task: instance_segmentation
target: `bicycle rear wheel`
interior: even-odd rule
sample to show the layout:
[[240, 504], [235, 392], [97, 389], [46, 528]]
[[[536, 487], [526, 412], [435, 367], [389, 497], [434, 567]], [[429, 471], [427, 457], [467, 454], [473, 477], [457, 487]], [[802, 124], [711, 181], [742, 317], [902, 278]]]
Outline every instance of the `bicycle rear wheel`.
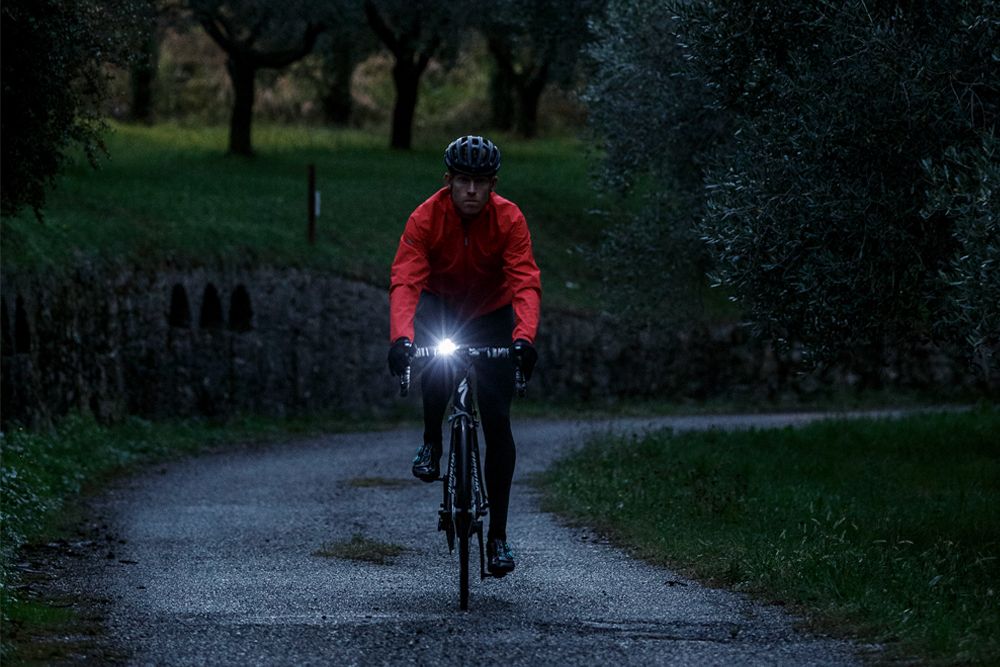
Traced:
[[460, 609], [464, 610], [468, 609], [469, 591], [469, 545], [473, 520], [472, 463], [470, 451], [471, 441], [471, 425], [462, 419], [455, 429], [456, 446], [455, 451], [455, 527], [459, 544], [459, 560], [460, 574], [459, 578], [460, 600]]

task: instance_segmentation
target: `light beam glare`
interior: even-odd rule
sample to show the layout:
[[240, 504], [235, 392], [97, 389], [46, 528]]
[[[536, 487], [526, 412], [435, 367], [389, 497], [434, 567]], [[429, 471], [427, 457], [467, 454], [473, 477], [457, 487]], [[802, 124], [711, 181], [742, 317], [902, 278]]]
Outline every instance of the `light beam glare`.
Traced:
[[446, 338], [440, 342], [437, 347], [437, 353], [442, 356], [449, 356], [455, 352], [457, 348], [456, 344], [449, 338]]

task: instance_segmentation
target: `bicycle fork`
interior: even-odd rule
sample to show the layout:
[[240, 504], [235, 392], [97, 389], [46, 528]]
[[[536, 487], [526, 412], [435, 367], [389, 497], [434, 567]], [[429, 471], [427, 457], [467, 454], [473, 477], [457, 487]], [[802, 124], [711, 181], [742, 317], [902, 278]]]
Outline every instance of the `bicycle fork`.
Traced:
[[[478, 422], [473, 414], [459, 412], [449, 417], [452, 424], [452, 444], [449, 455], [446, 475], [443, 480], [443, 499], [439, 511], [438, 531], [445, 531], [450, 553], [455, 549], [455, 537], [461, 525], [465, 524], [470, 536], [475, 533], [479, 547], [480, 577], [482, 581], [487, 578], [482, 518], [488, 514], [489, 503], [482, 471], [478, 442]], [[470, 507], [460, 508], [455, 506], [457, 475], [457, 460], [456, 444], [463, 440], [457, 436], [456, 429], [467, 429], [468, 455], [471, 459], [471, 489]], [[459, 513], [465, 513], [470, 517], [468, 523], [459, 520]]]
[[482, 517], [487, 515], [489, 507], [488, 499], [485, 488], [479, 454], [478, 437], [478, 429], [473, 428], [470, 441], [470, 452], [472, 460], [472, 468], [473, 474], [472, 481], [474, 504], [476, 516], [474, 523], [474, 528], [477, 538], [479, 550], [480, 572], [480, 579], [484, 581], [487, 577], [485, 562], [485, 555]]

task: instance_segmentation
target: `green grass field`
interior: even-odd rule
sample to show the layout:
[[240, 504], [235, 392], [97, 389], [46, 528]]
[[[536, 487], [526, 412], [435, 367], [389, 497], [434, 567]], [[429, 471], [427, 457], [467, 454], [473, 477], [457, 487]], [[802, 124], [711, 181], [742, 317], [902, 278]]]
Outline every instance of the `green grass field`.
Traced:
[[964, 662], [994, 664], [1000, 653], [1000, 412], [995, 406], [969, 413], [914, 416], [899, 420], [830, 421], [796, 429], [650, 435], [640, 440], [600, 439], [556, 466], [542, 479], [546, 508], [594, 526], [643, 558], [804, 611], [820, 624], [885, 643], [892, 652], [950, 664]]
[[[296, 266], [336, 271], [387, 285], [389, 267], [408, 214], [441, 185], [442, 153], [448, 137], [429, 139], [409, 152], [389, 150], [383, 135], [302, 127], [258, 126], [253, 133], [257, 156], [249, 160], [225, 155], [227, 128], [116, 125], [108, 138], [109, 157], [96, 172], [81, 158], [68, 168], [49, 197], [43, 225], [29, 212], [2, 221], [2, 251], [5, 267], [56, 271], [72, 266], [79, 256], [123, 259], [153, 266], [166, 262], [201, 265], [209, 263]], [[573, 139], [546, 139], [529, 142], [497, 137], [505, 153], [497, 192], [519, 203], [529, 222], [548, 302], [578, 307], [587, 304], [586, 287], [596, 280], [581, 249], [599, 240], [602, 219], [589, 213], [598, 202], [591, 185], [585, 145]], [[307, 164], [315, 163], [322, 202], [315, 247], [306, 243]]]

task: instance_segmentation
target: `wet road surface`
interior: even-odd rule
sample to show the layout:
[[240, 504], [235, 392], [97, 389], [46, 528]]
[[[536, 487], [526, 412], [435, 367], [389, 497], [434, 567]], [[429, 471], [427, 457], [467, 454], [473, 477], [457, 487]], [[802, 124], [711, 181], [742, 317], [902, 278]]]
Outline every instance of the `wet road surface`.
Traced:
[[[538, 509], [536, 493], [526, 479], [594, 431], [638, 432], [653, 425], [689, 428], [765, 426], [804, 422], [814, 415], [681, 417], [601, 423], [564, 421], [526, 422], [515, 426], [519, 457], [508, 532], [517, 557], [517, 572], [501, 580], [473, 581], [469, 612], [458, 611], [457, 564], [435, 526], [440, 489], [409, 478], [409, 460], [421, 437], [416, 429], [364, 434], [333, 435], [307, 441], [204, 456], [155, 468], [120, 482], [92, 501], [92, 510], [114, 538], [114, 553], [87, 558], [60, 582], [66, 592], [105, 600], [109, 640], [128, 663], [145, 665], [474, 664], [850, 665], [860, 663], [861, 646], [804, 634], [780, 608], [760, 605], [734, 593], [713, 589], [636, 560], [608, 545], [586, 529], [566, 526]], [[324, 546], [359, 535], [405, 548], [392, 563], [380, 565], [316, 555]]]

